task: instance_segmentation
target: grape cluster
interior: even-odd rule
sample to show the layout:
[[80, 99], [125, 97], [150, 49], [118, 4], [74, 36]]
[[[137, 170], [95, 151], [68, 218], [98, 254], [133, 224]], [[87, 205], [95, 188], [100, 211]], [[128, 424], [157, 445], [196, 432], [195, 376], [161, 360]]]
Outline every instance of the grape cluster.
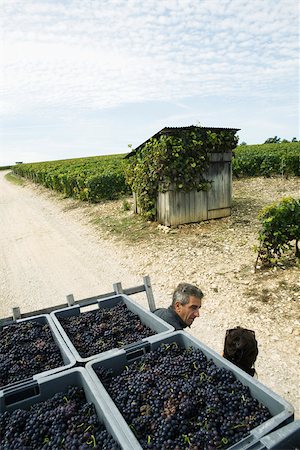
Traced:
[[71, 341], [80, 355], [85, 358], [115, 348], [119, 348], [147, 337], [156, 333], [141, 322], [140, 318], [126, 307], [124, 303], [118, 303], [115, 307], [99, 309], [82, 313], [78, 316], [58, 317], [59, 321], [63, 327]]
[[59, 349], [54, 340], [49, 325], [32, 320], [27, 321], [15, 323], [3, 328], [0, 332], [0, 387], [12, 383], [17, 382], [41, 372], [59, 367], [65, 365]]
[[98, 419], [94, 405], [87, 402], [82, 388], [75, 386], [68, 386], [66, 393], [58, 393], [47, 400], [33, 405], [27, 410], [17, 409], [12, 412], [6, 411], [0, 415], [0, 450], [63, 450], [119, 450], [120, 446], [115, 442], [104, 426]]
[[267, 408], [252, 397], [249, 388], [238, 381], [233, 373], [227, 369], [217, 367], [213, 361], [208, 359], [201, 350], [190, 347], [185, 350], [175, 342], [170, 344], [162, 344], [155, 350], [150, 352], [126, 367], [120, 374], [114, 376], [113, 371], [99, 366], [95, 368], [96, 373], [139, 441], [143, 449], [164, 450], [203, 450], [224, 449], [238, 442], [249, 434], [250, 430], [269, 419], [271, 415]]

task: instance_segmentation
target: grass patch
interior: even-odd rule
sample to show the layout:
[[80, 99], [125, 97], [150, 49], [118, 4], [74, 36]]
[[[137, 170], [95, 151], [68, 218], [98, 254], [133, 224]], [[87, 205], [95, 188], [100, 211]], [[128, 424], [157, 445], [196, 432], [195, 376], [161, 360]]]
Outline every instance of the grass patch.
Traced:
[[250, 297], [254, 300], [252, 301], [258, 301], [264, 303], [269, 303], [270, 300], [272, 300], [272, 294], [268, 288], [262, 288], [261, 290], [255, 287], [251, 287], [253, 288], [249, 288], [244, 292], [246, 296]]
[[239, 222], [243, 224], [251, 224], [253, 217], [257, 218], [256, 217], [258, 213], [265, 205], [265, 203], [259, 199], [250, 196], [244, 197], [240, 197], [235, 195], [232, 199], [232, 213], [231, 217], [234, 221]]
[[149, 222], [137, 215], [126, 211], [117, 211], [115, 215], [105, 215], [96, 213], [91, 222], [101, 229], [108, 238], [112, 236], [118, 240], [122, 240], [128, 243], [135, 243], [147, 241], [150, 237], [159, 236], [156, 223]]
[[[63, 211], [65, 212], [81, 208], [83, 208], [83, 206], [89, 206], [88, 204], [86, 205], [81, 201], [77, 201], [72, 199], [73, 201], [68, 204], [67, 205], [63, 207]], [[66, 200], [66, 198], [62, 197], [61, 200]]]
[[9, 172], [9, 173], [5, 175], [6, 180], [16, 185], [18, 185], [23, 186], [25, 182], [22, 178], [16, 175], [12, 172]]
[[284, 290], [292, 293], [296, 293], [300, 292], [300, 285], [295, 284], [291, 283], [286, 282], [288, 281], [282, 280], [284, 281], [279, 281], [278, 286], [278, 287]]

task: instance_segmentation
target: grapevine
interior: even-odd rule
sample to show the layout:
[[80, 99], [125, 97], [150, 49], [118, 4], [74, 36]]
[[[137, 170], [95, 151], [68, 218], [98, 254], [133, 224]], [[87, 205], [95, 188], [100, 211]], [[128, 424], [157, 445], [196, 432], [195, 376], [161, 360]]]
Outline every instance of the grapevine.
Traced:
[[234, 152], [234, 157], [232, 161], [232, 167], [233, 175], [237, 177], [246, 176], [263, 176], [267, 177], [279, 175], [287, 177], [290, 176], [300, 176], [300, 142], [290, 142], [288, 143], [284, 143], [252, 145], [241, 145], [236, 148]]
[[74, 198], [95, 203], [105, 200], [115, 199], [131, 192], [125, 181], [125, 167], [127, 163], [124, 159], [124, 155], [109, 155], [104, 156], [81, 158], [45, 162], [28, 164], [18, 164], [13, 167], [13, 171], [18, 175], [29, 179], [36, 183], [41, 184], [48, 188], [62, 193], [67, 197], [74, 197]]
[[258, 216], [261, 222], [261, 228], [259, 232], [259, 237], [260, 245], [257, 258], [255, 265], [255, 270], [257, 266], [259, 260], [263, 267], [270, 266], [280, 262], [286, 251], [292, 249], [292, 242], [295, 241], [295, 255], [298, 259], [300, 256], [299, 242], [300, 238], [300, 199], [284, 198], [278, 203], [274, 203], [268, 206], [261, 211]]

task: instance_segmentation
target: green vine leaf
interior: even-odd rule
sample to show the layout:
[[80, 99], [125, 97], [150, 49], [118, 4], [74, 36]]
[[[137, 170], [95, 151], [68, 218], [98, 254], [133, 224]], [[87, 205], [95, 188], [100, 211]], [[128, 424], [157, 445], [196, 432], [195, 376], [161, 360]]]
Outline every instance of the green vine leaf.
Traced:
[[274, 203], [268, 206], [261, 211], [258, 216], [261, 223], [261, 227], [258, 238], [260, 242], [260, 246], [258, 250], [258, 255], [255, 267], [259, 259], [263, 266], [270, 266], [279, 263], [284, 252], [292, 248], [292, 241], [295, 241], [295, 256], [300, 258], [300, 253], [298, 245], [300, 238], [300, 199], [294, 199], [291, 197], [284, 198], [278, 203]]
[[156, 205], [158, 192], [167, 192], [171, 186], [176, 190], [187, 192], [195, 190], [209, 190], [211, 183], [207, 178], [209, 163], [209, 154], [213, 152], [226, 152], [231, 151], [236, 147], [238, 140], [234, 130], [223, 130], [217, 133], [197, 126], [188, 129], [181, 129], [175, 130], [170, 134], [162, 134], [156, 138], [152, 138], [130, 157], [125, 174], [127, 183], [135, 194], [142, 214], [147, 219], [154, 220], [156, 216]]

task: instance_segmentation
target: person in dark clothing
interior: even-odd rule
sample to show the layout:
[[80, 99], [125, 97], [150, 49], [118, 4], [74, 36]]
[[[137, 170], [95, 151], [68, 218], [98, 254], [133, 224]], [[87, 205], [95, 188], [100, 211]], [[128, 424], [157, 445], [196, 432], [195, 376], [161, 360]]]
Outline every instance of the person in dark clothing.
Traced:
[[238, 327], [231, 329], [227, 330], [225, 336], [223, 356], [228, 360], [243, 370], [247, 373], [252, 376], [256, 375], [255, 369], [253, 366], [256, 360], [258, 353], [258, 347], [257, 342], [255, 336], [255, 332], [238, 326]]
[[172, 304], [167, 308], [159, 308], [153, 311], [153, 313], [171, 325], [177, 330], [181, 330], [187, 327], [190, 327], [196, 317], [199, 317], [199, 310], [201, 306], [202, 299], [204, 295], [202, 291], [197, 287], [188, 283], [180, 283], [175, 290], [172, 297]]

